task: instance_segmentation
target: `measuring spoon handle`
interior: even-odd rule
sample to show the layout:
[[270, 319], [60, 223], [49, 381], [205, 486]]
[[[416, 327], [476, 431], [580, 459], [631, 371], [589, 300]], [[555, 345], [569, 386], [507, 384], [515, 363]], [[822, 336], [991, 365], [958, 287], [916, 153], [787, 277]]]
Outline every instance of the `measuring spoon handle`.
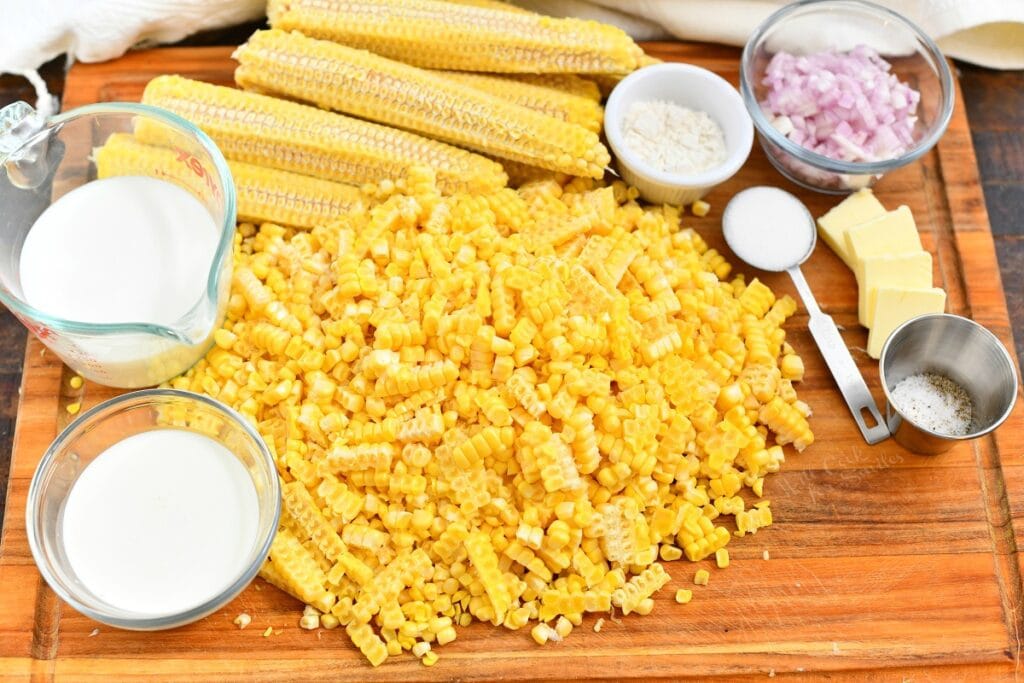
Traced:
[[[861, 374], [832, 318], [820, 310], [799, 268], [788, 270], [809, 314], [809, 329], [828, 367], [866, 442], [873, 445], [890, 437], [890, 433]], [[863, 413], [866, 409], [876, 423], [871, 427], [867, 426]]]
[[[859, 428], [867, 444], [874, 444], [889, 438], [890, 433], [862, 376], [831, 317], [820, 312], [810, 318], [809, 329]], [[868, 428], [863, 415], [864, 410], [868, 410], [876, 425]]]

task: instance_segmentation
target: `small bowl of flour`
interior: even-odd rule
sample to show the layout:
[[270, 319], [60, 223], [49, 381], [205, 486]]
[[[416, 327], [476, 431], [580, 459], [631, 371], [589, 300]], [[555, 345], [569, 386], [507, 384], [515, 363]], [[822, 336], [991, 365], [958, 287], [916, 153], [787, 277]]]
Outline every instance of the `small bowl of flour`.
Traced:
[[655, 203], [688, 204], [701, 198], [714, 187], [734, 175], [748, 158], [753, 140], [753, 125], [739, 94], [728, 82], [708, 70], [686, 64], [666, 63], [640, 69], [621, 81], [611, 93], [605, 108], [605, 131], [623, 180], [638, 188], [645, 200]]

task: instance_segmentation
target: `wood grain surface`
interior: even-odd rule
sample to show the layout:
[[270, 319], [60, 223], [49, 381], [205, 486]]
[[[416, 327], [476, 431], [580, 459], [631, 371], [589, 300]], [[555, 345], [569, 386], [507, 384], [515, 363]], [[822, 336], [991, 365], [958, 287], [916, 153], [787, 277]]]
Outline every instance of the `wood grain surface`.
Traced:
[[[341, 631], [305, 631], [297, 627], [299, 603], [259, 580], [223, 610], [193, 625], [169, 632], [141, 634], [101, 627], [60, 604], [39, 580], [25, 539], [24, 510], [28, 484], [37, 461], [54, 435], [67, 393], [59, 362], [34, 339], [28, 342], [0, 567], [0, 672], [24, 676], [117, 679], [140, 676], [167, 678], [293, 680], [320, 678], [368, 680], [656, 678], [792, 674], [841, 680], [946, 679], [1012, 679], [1020, 659], [1021, 591], [1018, 529], [1024, 528], [1024, 422], [1021, 405], [996, 434], [935, 457], [912, 455], [890, 441], [871, 448], [863, 443], [810, 338], [802, 311], [787, 325], [788, 338], [806, 360], [808, 378], [798, 389], [813, 408], [817, 443], [802, 454], [789, 453], [784, 471], [765, 483], [777, 519], [774, 526], [730, 544], [733, 565], [720, 571], [710, 563], [670, 562], [671, 583], [659, 594], [655, 611], [648, 617], [628, 617], [592, 633], [593, 615], [564, 643], [537, 648], [527, 634], [475, 624], [442, 649], [439, 664], [427, 669], [406, 654], [370, 670]], [[1011, 330], [962, 99], [958, 96], [953, 122], [939, 146], [919, 162], [885, 177], [876, 192], [886, 206], [909, 205], [916, 217], [925, 247], [935, 255], [935, 280], [949, 292], [949, 310], [979, 320], [1012, 347]], [[137, 99], [145, 82], [158, 73], [176, 72], [215, 82], [230, 81], [230, 49], [196, 48], [144, 51], [105, 65], [75, 67], [67, 81], [65, 107], [109, 99]], [[877, 399], [881, 400], [876, 364], [863, 353], [867, 333], [857, 325], [854, 277], [826, 247], [818, 249], [804, 270], [824, 309], [834, 316]], [[710, 195], [711, 215], [685, 220], [725, 253], [718, 230], [721, 209], [734, 191], [752, 184], [774, 184], [798, 194], [818, 216], [836, 200], [797, 189], [773, 171], [758, 148], [744, 170]], [[648, 46], [657, 56], [703, 64], [735, 82], [738, 51], [731, 49], [673, 43]], [[710, 586], [696, 589], [693, 603], [681, 607], [670, 600], [675, 588], [690, 587], [696, 567], [712, 571]], [[794, 292], [784, 276], [757, 273], [778, 292]], [[86, 386], [86, 406], [113, 395], [112, 390]], [[242, 610], [254, 617], [250, 628], [238, 631], [230, 622]], [[262, 638], [267, 625], [281, 633]]]

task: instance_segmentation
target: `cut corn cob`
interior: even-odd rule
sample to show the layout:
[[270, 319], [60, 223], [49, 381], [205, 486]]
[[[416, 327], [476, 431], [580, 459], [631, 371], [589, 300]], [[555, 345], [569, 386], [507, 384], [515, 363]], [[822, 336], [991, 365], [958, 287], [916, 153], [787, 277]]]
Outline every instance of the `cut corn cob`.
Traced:
[[516, 188], [531, 182], [554, 180], [562, 185], [570, 176], [546, 169], [520, 162], [502, 159], [494, 159], [501, 163], [509, 179], [509, 185]]
[[[614, 88], [627, 74], [613, 72], [604, 74], [592, 74], [591, 76], [598, 87], [600, 92], [603, 97], [607, 97]], [[664, 61], [646, 54], [642, 54], [637, 63], [637, 68], [641, 68], [661, 63]]]
[[[334, 221], [348, 213], [360, 210], [366, 203], [366, 196], [356, 187], [239, 162], [229, 162], [236, 191], [238, 220], [250, 222], [271, 222], [295, 227], [308, 228]], [[128, 134], [113, 134], [104, 145], [93, 151], [98, 178], [131, 175], [156, 175], [201, 195], [205, 192], [203, 177], [195, 174], [189, 161], [194, 158], [173, 149], [143, 144]]]
[[516, 5], [498, 0], [445, 0], [448, 2], [461, 5], [521, 13], [532, 13], [528, 10], [520, 7]]
[[[507, 178], [495, 163], [479, 155], [407, 132], [271, 97], [204, 83], [176, 76], [162, 76], [149, 81], [142, 102], [167, 109], [187, 119], [208, 133], [228, 159], [299, 173], [323, 179], [360, 185], [384, 180], [401, 181], [411, 165], [426, 165], [435, 169], [439, 188], [446, 192], [488, 193], [503, 187]], [[135, 131], [139, 141], [165, 144], [162, 134], [167, 129], [141, 119]]]
[[500, 75], [447, 71], [437, 73], [449, 79], [491, 94], [514, 103], [568, 122], [578, 124], [595, 132], [600, 132], [603, 121], [603, 109], [598, 103], [591, 99], [559, 91], [548, 87], [512, 80]]
[[616, 27], [596, 22], [572, 18], [560, 19], [527, 12], [518, 12], [430, 0], [270, 0], [267, 10], [270, 23], [275, 28], [300, 31], [314, 37], [333, 40], [355, 47], [370, 49], [379, 54], [424, 68], [477, 71], [535, 73], [627, 73], [635, 69], [643, 53], [627, 34]]
[[595, 133], [450, 81], [434, 73], [345, 46], [279, 30], [258, 31], [234, 53], [239, 65], [235, 73], [236, 81], [244, 87], [270, 91], [408, 129], [494, 155], [574, 175], [600, 178], [611, 158]]
[[600, 89], [594, 81], [574, 74], [501, 74], [506, 78], [544, 87], [590, 99], [596, 102], [600, 102], [602, 98]]

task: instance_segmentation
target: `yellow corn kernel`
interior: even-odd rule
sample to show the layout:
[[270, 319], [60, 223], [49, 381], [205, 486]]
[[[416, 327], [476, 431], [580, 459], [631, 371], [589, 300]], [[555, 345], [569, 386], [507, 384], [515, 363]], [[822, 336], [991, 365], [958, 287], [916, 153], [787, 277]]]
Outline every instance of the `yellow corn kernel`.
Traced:
[[439, 656], [436, 652], [432, 651], [427, 651], [421, 659], [422, 665], [430, 667], [437, 663]]
[[546, 644], [553, 634], [557, 636], [553, 629], [546, 623], [539, 623], [531, 629], [531, 636], [538, 645], [542, 645]]
[[706, 216], [710, 210], [710, 204], [702, 200], [696, 200], [691, 206], [691, 211], [695, 216], [702, 217]]
[[804, 373], [804, 365], [802, 360], [798, 355], [790, 353], [783, 356], [780, 366], [781, 373], [783, 378], [793, 381], [799, 381], [803, 379]]
[[662, 560], [669, 561], [679, 560], [682, 557], [683, 551], [679, 548], [675, 546], [665, 544], [660, 547], [659, 554]]
[[72, 415], [76, 414], [80, 411], [81, 407], [81, 402], [74, 402], [66, 405], [66, 412]]
[[675, 601], [680, 604], [685, 604], [689, 603], [692, 599], [693, 594], [692, 590], [688, 589], [678, 589], [675, 594]]
[[705, 569], [698, 569], [695, 574], [694, 579], [694, 584], [697, 585], [707, 586], [709, 581], [710, 573]]
[[250, 615], [244, 612], [238, 615], [233, 621], [234, 624], [238, 626], [239, 629], [244, 629], [250, 624], [252, 620]]
[[715, 552], [715, 556], [716, 564], [719, 568], [725, 568], [729, 566], [730, 560], [728, 550], [725, 548], [720, 548]]

